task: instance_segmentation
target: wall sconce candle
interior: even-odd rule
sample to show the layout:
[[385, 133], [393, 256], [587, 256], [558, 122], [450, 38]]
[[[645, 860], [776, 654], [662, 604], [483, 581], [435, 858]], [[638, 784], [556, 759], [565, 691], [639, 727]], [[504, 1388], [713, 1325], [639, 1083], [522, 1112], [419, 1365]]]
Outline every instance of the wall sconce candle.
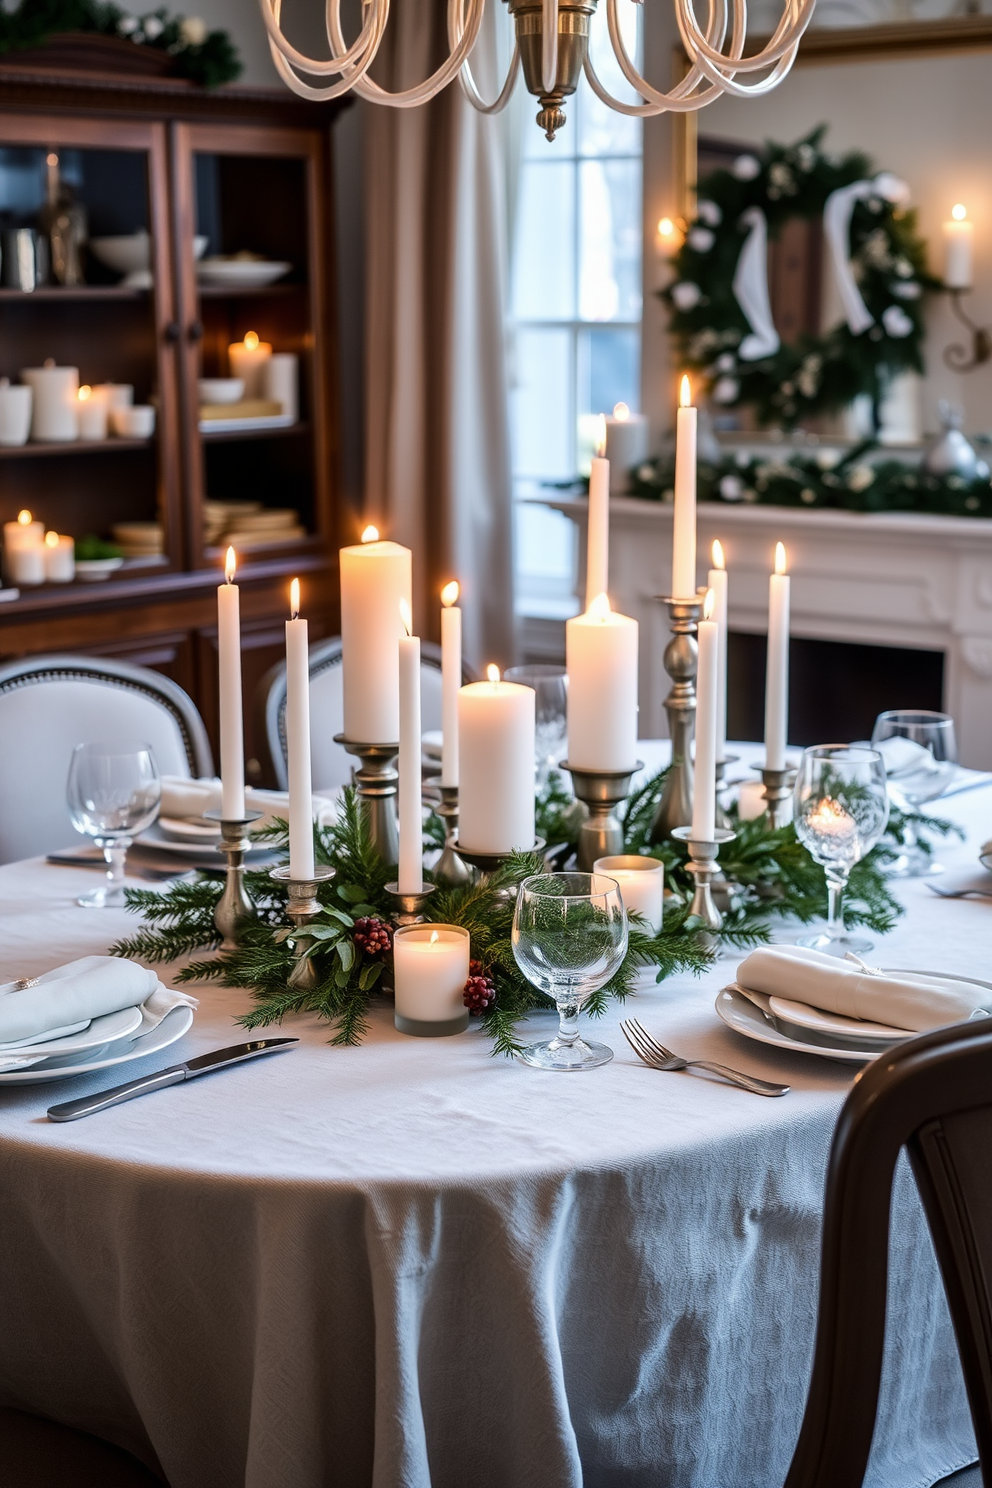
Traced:
[[959, 203], [952, 206], [950, 219], [943, 223], [945, 254], [944, 286], [949, 291], [952, 312], [971, 335], [971, 350], [955, 342], [944, 349], [944, 362], [953, 371], [966, 372], [987, 362], [992, 354], [992, 338], [988, 329], [978, 326], [962, 307], [961, 296], [972, 289], [973, 269], [974, 225], [968, 220], [966, 207]]

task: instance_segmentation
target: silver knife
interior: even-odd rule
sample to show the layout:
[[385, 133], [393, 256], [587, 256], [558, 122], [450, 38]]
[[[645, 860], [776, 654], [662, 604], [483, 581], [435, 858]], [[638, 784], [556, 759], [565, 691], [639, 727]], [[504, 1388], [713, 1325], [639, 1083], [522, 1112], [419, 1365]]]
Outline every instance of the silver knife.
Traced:
[[47, 1114], [51, 1121], [64, 1122], [77, 1119], [140, 1096], [222, 1068], [287, 1048], [300, 1041], [295, 1037], [279, 1037], [259, 1040], [214, 1051], [110, 1089], [100, 1094], [80, 1098], [50, 1107]]

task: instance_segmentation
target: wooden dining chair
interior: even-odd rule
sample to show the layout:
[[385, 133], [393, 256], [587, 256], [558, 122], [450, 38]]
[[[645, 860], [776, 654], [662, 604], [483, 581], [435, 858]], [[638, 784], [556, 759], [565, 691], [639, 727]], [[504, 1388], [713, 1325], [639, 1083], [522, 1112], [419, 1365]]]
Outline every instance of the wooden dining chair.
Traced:
[[884, 1346], [890, 1204], [894, 1170], [901, 1148], [906, 1146], [932, 1235], [956, 1335], [985, 1484], [992, 1484], [992, 1019], [976, 1019], [909, 1040], [875, 1060], [859, 1075], [843, 1107], [833, 1139], [826, 1186], [819, 1304], [813, 1368], [801, 1432], [784, 1488], [860, 1488], [868, 1462], [876, 1416]]

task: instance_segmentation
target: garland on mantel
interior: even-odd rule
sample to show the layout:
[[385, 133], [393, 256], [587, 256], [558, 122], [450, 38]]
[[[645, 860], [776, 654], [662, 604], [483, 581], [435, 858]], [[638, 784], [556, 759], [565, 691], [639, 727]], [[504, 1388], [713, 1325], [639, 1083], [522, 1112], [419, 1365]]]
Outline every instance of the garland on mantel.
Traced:
[[[290, 989], [286, 983], [295, 961], [292, 928], [286, 916], [287, 891], [263, 870], [246, 872], [246, 883], [259, 917], [244, 928], [238, 950], [221, 953], [212, 917], [223, 886], [222, 874], [201, 873], [164, 891], [126, 889], [127, 906], [146, 921], [135, 933], [111, 947], [111, 953], [159, 964], [211, 950], [209, 959], [190, 959], [175, 977], [178, 983], [212, 982], [251, 990], [257, 1006], [238, 1020], [247, 1030], [278, 1023], [288, 1014], [312, 1011], [335, 1026], [331, 1044], [357, 1045], [368, 1030], [369, 1003], [381, 990], [391, 951], [390, 907], [385, 885], [391, 875], [372, 848], [356, 793], [347, 789], [337, 821], [315, 831], [316, 860], [336, 867], [335, 879], [317, 886], [322, 910], [306, 928], [318, 983], [313, 991]], [[461, 925], [470, 930], [472, 969], [465, 1000], [493, 1042], [493, 1053], [511, 1055], [518, 1050], [517, 1023], [531, 1011], [554, 1006], [521, 975], [512, 952], [513, 897], [499, 892], [544, 869], [543, 857], [518, 853], [501, 870], [468, 887], [439, 886], [426, 907], [428, 921]], [[792, 915], [805, 923], [826, 913], [824, 878], [789, 826], [771, 834], [761, 820], [735, 824], [739, 835], [720, 860], [735, 890], [722, 934], [728, 944], [746, 948], [770, 939], [770, 915]], [[611, 999], [624, 1000], [642, 968], [654, 967], [658, 982], [677, 972], [701, 972], [712, 960], [688, 911], [693, 887], [682, 845], [649, 846], [648, 834], [667, 771], [645, 783], [628, 801], [624, 821], [626, 850], [655, 856], [665, 864], [667, 884], [673, 894], [660, 935], [653, 935], [637, 915], [631, 919], [628, 955], [616, 976], [587, 1002], [585, 1011], [601, 1015]], [[886, 931], [902, 911], [885, 883], [885, 865], [896, 853], [906, 819], [893, 814], [889, 838], [853, 870], [844, 906], [846, 923]], [[538, 800], [538, 830], [561, 856], [577, 838], [579, 816], [560, 776], [554, 774]], [[285, 842], [286, 824], [278, 821], [261, 836], [274, 844]], [[916, 818], [933, 832], [951, 831], [950, 823]]]

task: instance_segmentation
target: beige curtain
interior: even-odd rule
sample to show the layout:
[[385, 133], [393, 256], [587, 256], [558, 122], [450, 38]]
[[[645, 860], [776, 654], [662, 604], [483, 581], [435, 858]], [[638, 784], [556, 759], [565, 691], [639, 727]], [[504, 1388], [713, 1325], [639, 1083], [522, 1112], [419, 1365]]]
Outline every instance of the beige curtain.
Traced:
[[[406, 111], [365, 105], [366, 253], [366, 484], [369, 519], [414, 551], [414, 616], [421, 635], [437, 638], [440, 587], [454, 576], [462, 586], [465, 656], [476, 665], [510, 663], [513, 651], [510, 467], [504, 357], [504, 185], [496, 121], [477, 114], [454, 83], [429, 105]], [[376, 81], [394, 91], [428, 76], [446, 48], [444, 0], [405, 0], [394, 7], [375, 72]], [[492, 33], [477, 45], [472, 67], [484, 96], [496, 95]]]

